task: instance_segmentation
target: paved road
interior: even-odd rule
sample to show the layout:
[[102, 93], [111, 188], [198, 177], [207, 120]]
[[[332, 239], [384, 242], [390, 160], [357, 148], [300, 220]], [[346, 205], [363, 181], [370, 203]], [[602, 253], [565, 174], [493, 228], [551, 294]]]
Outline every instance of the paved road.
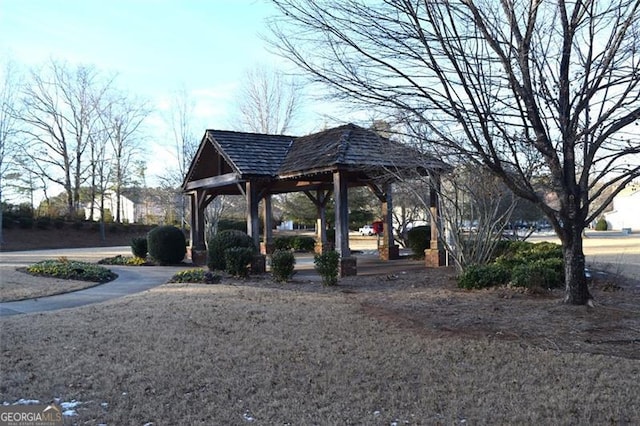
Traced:
[[[115, 298], [144, 291], [164, 283], [179, 270], [185, 269], [185, 267], [156, 267], [150, 266], [140, 267], [108, 266], [112, 270], [118, 274], [118, 278], [110, 282], [82, 290], [68, 293], [34, 299], [0, 303], [0, 316], [4, 316], [69, 308], [106, 301]], [[63, 256], [73, 260], [80, 260], [88, 262], [95, 262], [106, 257], [111, 257], [119, 254], [126, 255], [130, 254], [130, 247], [111, 247], [107, 248], [45, 250], [14, 252], [7, 252], [0, 254], [0, 274], [2, 268], [24, 266], [45, 259], [53, 259]]]

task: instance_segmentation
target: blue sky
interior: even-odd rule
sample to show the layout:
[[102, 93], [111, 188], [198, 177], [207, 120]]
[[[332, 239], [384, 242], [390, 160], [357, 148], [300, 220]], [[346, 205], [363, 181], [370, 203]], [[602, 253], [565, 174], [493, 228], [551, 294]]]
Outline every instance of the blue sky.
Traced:
[[[270, 53], [261, 36], [268, 33], [265, 20], [276, 12], [268, 0], [0, 0], [0, 53], [27, 67], [42, 64], [52, 58], [75, 64], [93, 65], [101, 71], [118, 73], [117, 85], [148, 100], [159, 111], [149, 122], [159, 130], [162, 125], [161, 114], [176, 91], [184, 87], [196, 105], [193, 127], [198, 137], [208, 128], [230, 128], [235, 105], [234, 97], [245, 71], [259, 64], [280, 68], [286, 65], [284, 60]], [[307, 101], [301, 118], [292, 133], [301, 134], [320, 129], [327, 120], [319, 114], [324, 108]], [[149, 150], [155, 152], [171, 142], [155, 135]], [[150, 164], [150, 173], [154, 172], [154, 165]]]
[[[258, 35], [266, 33], [265, 19], [274, 13], [274, 8], [266, 1], [256, 0], [55, 0], [0, 0], [0, 52], [13, 58], [19, 63], [28, 66], [40, 64], [51, 58], [77, 64], [95, 65], [101, 71], [118, 73], [118, 84], [128, 90], [158, 103], [183, 86], [195, 96], [208, 97], [220, 103], [229, 99], [244, 70], [258, 63], [275, 65], [282, 60], [267, 51], [266, 44]], [[204, 106], [206, 99], [199, 99], [199, 106], [217, 114], [206, 126], [218, 127], [227, 123], [220, 122], [227, 109], [222, 104], [214, 108]]]

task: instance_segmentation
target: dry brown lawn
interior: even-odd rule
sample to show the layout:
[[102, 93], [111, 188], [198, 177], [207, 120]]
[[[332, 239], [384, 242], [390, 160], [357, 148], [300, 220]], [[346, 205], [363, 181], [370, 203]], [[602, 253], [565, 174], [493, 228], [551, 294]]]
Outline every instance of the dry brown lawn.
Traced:
[[1, 403], [21, 399], [79, 401], [78, 415], [68, 419], [77, 424], [97, 425], [252, 424], [268, 425], [347, 424], [384, 425], [395, 424], [636, 424], [640, 422], [640, 288], [632, 281], [599, 280], [592, 290], [600, 304], [595, 308], [561, 306], [559, 294], [530, 295], [508, 289], [469, 292], [456, 289], [450, 270], [433, 270], [395, 275], [345, 278], [337, 288], [322, 288], [318, 282], [295, 282], [278, 286], [265, 277], [243, 282], [224, 281], [221, 285], [166, 284], [144, 293], [72, 310], [1, 318]]
[[49, 277], [36, 277], [25, 272], [21, 271], [14, 267], [4, 267], [0, 266], [0, 302], [14, 301], [32, 298], [37, 298], [75, 291], [99, 285], [99, 283], [93, 282], [61, 279]]

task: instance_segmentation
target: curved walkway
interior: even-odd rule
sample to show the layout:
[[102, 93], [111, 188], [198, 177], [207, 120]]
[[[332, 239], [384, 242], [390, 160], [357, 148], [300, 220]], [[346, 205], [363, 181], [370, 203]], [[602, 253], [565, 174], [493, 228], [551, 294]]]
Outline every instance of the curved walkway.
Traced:
[[[186, 266], [170, 267], [164, 267], [146, 266], [142, 267], [108, 266], [111, 270], [118, 274], [118, 278], [112, 281], [85, 289], [46, 297], [9, 302], [0, 302], [0, 316], [48, 311], [69, 308], [106, 301], [115, 298], [144, 291], [163, 284], [177, 272], [183, 270]], [[93, 262], [106, 257], [114, 256], [118, 254], [126, 255], [130, 252], [130, 247], [112, 247], [106, 248], [25, 251], [21, 252], [5, 252], [0, 255], [0, 267], [16, 267], [30, 264], [41, 260], [64, 256], [72, 259]]]

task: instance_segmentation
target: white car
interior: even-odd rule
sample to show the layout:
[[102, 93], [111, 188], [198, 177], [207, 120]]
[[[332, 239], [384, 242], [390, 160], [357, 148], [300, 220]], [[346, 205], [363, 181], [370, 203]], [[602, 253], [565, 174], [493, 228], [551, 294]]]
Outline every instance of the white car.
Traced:
[[372, 225], [366, 225], [362, 227], [361, 227], [358, 232], [362, 235], [365, 236], [363, 235], [371, 236], [375, 234], [375, 231]]

